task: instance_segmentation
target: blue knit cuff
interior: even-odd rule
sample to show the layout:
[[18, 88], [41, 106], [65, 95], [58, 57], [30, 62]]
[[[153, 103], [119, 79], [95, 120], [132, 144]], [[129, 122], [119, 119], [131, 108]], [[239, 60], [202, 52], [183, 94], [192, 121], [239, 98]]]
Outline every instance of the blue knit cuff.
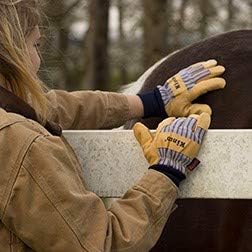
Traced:
[[165, 165], [161, 165], [157, 164], [158, 165], [153, 165], [149, 167], [149, 169], [153, 169], [158, 171], [161, 172], [168, 177], [174, 182], [177, 187], [179, 187], [180, 182], [184, 180], [186, 178], [185, 174], [184, 174], [178, 170], [171, 167]]
[[140, 98], [142, 101], [144, 108], [144, 116], [143, 118], [153, 117], [157, 117], [166, 118], [167, 116], [167, 114], [165, 110], [163, 101], [160, 93], [158, 88], [156, 87], [155, 89], [149, 92], [141, 94], [137, 94]]

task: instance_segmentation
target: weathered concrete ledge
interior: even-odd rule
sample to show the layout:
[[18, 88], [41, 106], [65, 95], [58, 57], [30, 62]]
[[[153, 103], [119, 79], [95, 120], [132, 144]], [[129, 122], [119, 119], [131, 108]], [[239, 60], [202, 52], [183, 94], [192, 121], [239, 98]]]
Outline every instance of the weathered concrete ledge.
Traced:
[[[180, 186], [180, 198], [209, 198], [252, 199], [252, 130], [209, 130], [199, 156], [201, 163], [193, 172], [189, 174], [185, 182]], [[109, 197], [113, 198], [122, 196], [144, 173], [148, 168], [148, 164], [144, 157], [142, 150], [135, 138], [132, 130], [123, 130], [115, 131], [111, 130], [95, 131], [64, 131], [63, 133], [66, 138], [75, 151], [82, 166], [87, 189], [94, 192], [101, 197]]]

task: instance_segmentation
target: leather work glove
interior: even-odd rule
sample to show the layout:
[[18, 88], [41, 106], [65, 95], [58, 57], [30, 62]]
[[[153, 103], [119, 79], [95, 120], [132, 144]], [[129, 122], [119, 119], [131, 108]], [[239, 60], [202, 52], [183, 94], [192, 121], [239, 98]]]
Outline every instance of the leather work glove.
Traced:
[[203, 113], [199, 115], [194, 114], [189, 116], [188, 118], [179, 118], [171, 117], [164, 120], [159, 124], [157, 130], [153, 135], [148, 128], [141, 123], [136, 123], [133, 128], [135, 136], [142, 148], [145, 156], [150, 165], [149, 169], [154, 169], [163, 173], [169, 177], [178, 186], [181, 181], [186, 178], [186, 168], [193, 163], [197, 156], [205, 134], [209, 128], [211, 119], [209, 113]]
[[168, 79], [164, 85], [159, 85], [151, 92], [143, 94], [138, 94], [142, 101], [144, 106], [144, 118], [152, 116], [159, 116], [164, 118], [168, 116], [174, 116], [176, 117], [187, 116], [191, 114], [199, 114], [203, 112], [212, 113], [211, 108], [205, 104], [192, 104], [192, 101], [199, 97], [201, 95], [211, 91], [224, 88], [226, 84], [225, 79], [216, 77], [224, 73], [225, 69], [223, 66], [217, 66], [217, 60], [208, 60], [208, 61], [196, 63], [182, 70], [172, 77]]

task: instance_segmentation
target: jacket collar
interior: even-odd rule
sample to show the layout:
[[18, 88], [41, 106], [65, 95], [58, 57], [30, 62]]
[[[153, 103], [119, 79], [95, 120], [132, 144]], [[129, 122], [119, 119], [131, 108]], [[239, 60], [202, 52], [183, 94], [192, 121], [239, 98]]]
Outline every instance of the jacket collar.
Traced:
[[19, 114], [29, 119], [36, 121], [49, 131], [52, 135], [61, 136], [62, 134], [62, 129], [60, 125], [51, 121], [46, 121], [45, 125], [44, 125], [40, 122], [36, 113], [33, 107], [30, 106], [30, 105], [14, 94], [6, 89], [4, 87], [0, 86], [0, 107], [7, 111], [8, 112]]

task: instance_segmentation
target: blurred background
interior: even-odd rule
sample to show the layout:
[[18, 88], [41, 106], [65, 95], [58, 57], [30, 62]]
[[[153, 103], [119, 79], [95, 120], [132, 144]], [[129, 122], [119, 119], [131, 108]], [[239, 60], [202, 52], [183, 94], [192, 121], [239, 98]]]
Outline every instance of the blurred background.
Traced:
[[198, 41], [220, 33], [236, 29], [252, 28], [252, 0], [52, 0], [47, 0], [43, 7], [46, 18], [42, 31], [44, 35], [41, 51], [43, 59], [40, 75], [49, 87], [63, 89], [70, 91], [83, 89], [116, 91], [124, 85], [136, 80], [144, 71], [158, 60], [176, 50]]

